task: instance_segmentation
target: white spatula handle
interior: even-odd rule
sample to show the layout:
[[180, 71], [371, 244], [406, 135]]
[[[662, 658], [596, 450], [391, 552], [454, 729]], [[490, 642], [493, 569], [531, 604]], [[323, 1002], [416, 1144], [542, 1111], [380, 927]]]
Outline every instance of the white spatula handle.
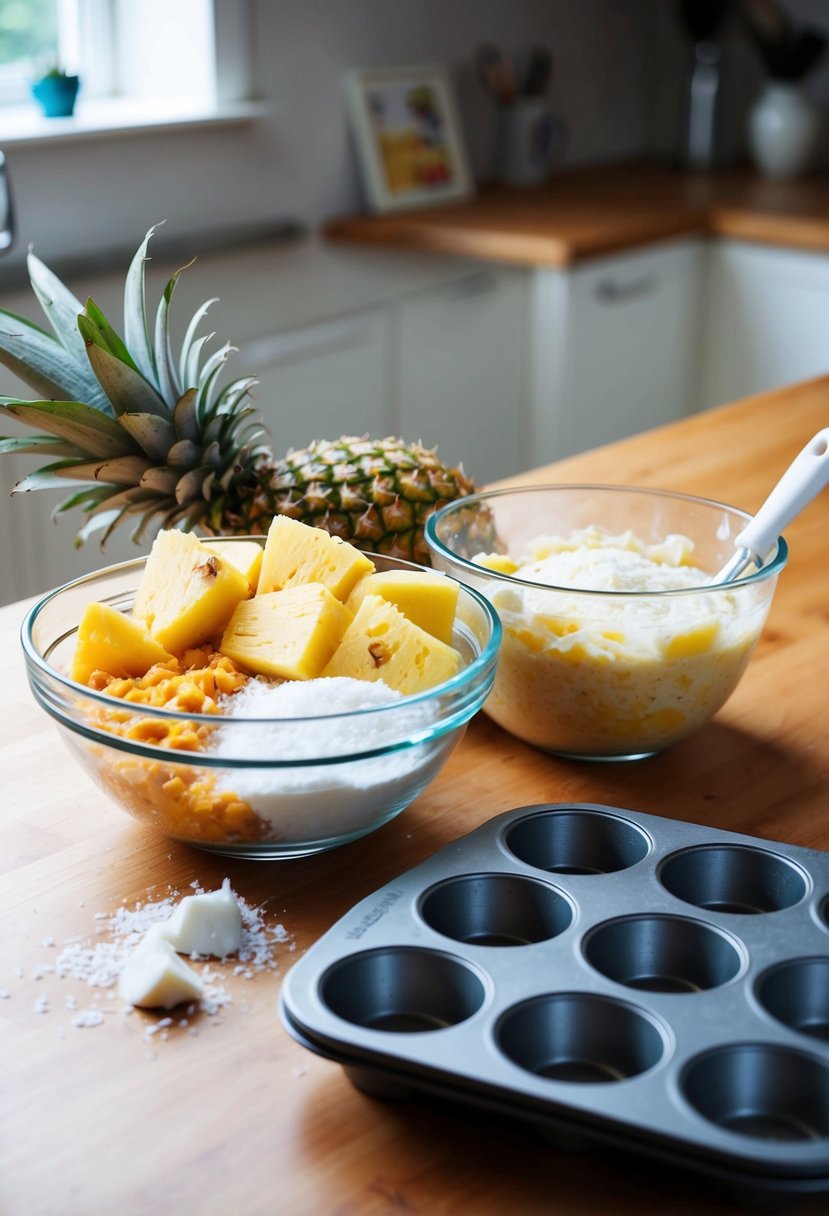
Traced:
[[818, 432], [805, 446], [790, 465], [757, 513], [735, 539], [735, 548], [749, 551], [757, 564], [761, 564], [783, 530], [829, 482], [829, 426]]

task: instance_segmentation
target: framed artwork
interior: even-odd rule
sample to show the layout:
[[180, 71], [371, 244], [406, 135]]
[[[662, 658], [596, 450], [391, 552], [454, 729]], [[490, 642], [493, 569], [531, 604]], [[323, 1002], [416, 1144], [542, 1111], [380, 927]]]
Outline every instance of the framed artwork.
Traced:
[[366, 69], [348, 72], [346, 81], [349, 115], [357, 146], [369, 206], [376, 212], [401, 210], [471, 197], [473, 188], [456, 107], [445, 69], [438, 66]]

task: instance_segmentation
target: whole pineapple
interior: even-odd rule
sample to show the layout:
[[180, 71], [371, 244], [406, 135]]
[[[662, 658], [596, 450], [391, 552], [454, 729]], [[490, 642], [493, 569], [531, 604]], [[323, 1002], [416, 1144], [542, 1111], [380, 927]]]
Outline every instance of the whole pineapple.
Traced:
[[170, 305], [181, 270], [167, 282], [151, 324], [146, 312], [144, 267], [152, 228], [132, 259], [125, 283], [123, 338], [90, 298], [84, 306], [44, 264], [30, 252], [27, 264], [33, 289], [55, 335], [0, 309], [0, 361], [41, 396], [35, 402], [0, 396], [0, 411], [46, 433], [0, 439], [0, 453], [34, 453], [57, 458], [15, 485], [15, 493], [71, 485], [74, 491], [59, 504], [58, 514], [77, 508], [86, 514], [77, 543], [100, 531], [102, 546], [115, 528], [127, 521], [134, 523], [133, 538], [138, 542], [148, 529], [175, 526], [208, 534], [262, 534], [275, 514], [282, 514], [322, 528], [364, 549], [429, 563], [422, 525], [437, 506], [475, 491], [462, 470], [444, 467], [434, 451], [396, 439], [340, 438], [275, 458], [248, 395], [257, 380], [246, 376], [219, 387], [219, 375], [233, 347], [228, 343], [207, 357], [198, 328], [212, 301], [200, 306], [190, 322], [177, 359], [173, 357], [169, 332]]

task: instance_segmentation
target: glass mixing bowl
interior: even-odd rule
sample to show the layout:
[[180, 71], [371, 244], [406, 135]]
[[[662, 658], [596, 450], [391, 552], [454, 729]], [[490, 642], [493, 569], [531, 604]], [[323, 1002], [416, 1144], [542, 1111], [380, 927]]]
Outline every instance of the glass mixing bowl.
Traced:
[[459, 500], [438, 510], [427, 522], [426, 535], [434, 566], [487, 597], [500, 614], [504, 631], [494, 688], [484, 707], [489, 716], [520, 739], [550, 753], [577, 759], [618, 760], [643, 758], [678, 742], [709, 720], [731, 695], [746, 667], [763, 628], [779, 575], [788, 557], [782, 537], [760, 569], [722, 587], [697, 586], [671, 590], [582, 590], [532, 581], [484, 567], [473, 559], [485, 553], [519, 558], [539, 536], [561, 537], [595, 526], [616, 537], [629, 531], [647, 545], [660, 545], [670, 534], [685, 536], [694, 544], [689, 563], [714, 576], [734, 553], [734, 541], [751, 517], [737, 508], [685, 494], [614, 486], [553, 485], [494, 490]]
[[[76, 683], [68, 675], [78, 624], [86, 605], [95, 600], [125, 611], [130, 608], [146, 559], [141, 558], [100, 570], [48, 593], [29, 612], [20, 631], [30, 685], [37, 702], [56, 722], [62, 737], [88, 774], [121, 808], [173, 838], [220, 854], [255, 859], [298, 857], [334, 848], [372, 832], [404, 810], [434, 779], [492, 688], [501, 634], [499, 620], [485, 596], [470, 588], [460, 588], [453, 643], [462, 655], [462, 668], [454, 678], [426, 692], [375, 708], [302, 719], [259, 719], [184, 712], [130, 703]], [[202, 751], [173, 750], [152, 741], [180, 723], [201, 740]], [[372, 554], [377, 570], [419, 569], [406, 561]], [[225, 539], [210, 539], [211, 548], [221, 548]]]

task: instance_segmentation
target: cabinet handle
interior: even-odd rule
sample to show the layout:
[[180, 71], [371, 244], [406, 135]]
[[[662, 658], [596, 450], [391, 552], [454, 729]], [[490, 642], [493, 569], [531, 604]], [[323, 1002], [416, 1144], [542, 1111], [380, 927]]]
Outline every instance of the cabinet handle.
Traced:
[[620, 303], [652, 292], [658, 287], [659, 281], [658, 276], [652, 274], [643, 276], [626, 282], [621, 282], [609, 279], [600, 281], [595, 288], [595, 296], [604, 303]]
[[254, 338], [240, 345], [240, 351], [248, 365], [263, 369], [310, 357], [320, 356], [363, 347], [378, 339], [378, 335], [382, 335], [381, 322], [377, 317], [364, 318], [346, 318], [312, 325], [305, 328]]
[[467, 275], [462, 278], [437, 287], [424, 289], [423, 295], [438, 295], [449, 302], [473, 298], [489, 294], [495, 290], [498, 284], [497, 276], [493, 271], [483, 270]]

